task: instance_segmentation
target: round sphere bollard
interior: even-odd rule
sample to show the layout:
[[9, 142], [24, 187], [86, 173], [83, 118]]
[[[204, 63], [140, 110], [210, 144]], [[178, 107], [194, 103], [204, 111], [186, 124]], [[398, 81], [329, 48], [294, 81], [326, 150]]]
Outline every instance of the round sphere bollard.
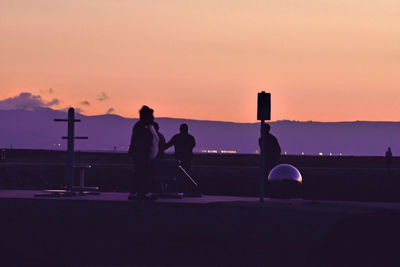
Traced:
[[289, 164], [281, 164], [274, 167], [269, 173], [268, 178], [267, 193], [270, 197], [279, 198], [296, 198], [301, 197], [301, 192], [302, 178], [301, 174], [298, 169], [293, 166]]

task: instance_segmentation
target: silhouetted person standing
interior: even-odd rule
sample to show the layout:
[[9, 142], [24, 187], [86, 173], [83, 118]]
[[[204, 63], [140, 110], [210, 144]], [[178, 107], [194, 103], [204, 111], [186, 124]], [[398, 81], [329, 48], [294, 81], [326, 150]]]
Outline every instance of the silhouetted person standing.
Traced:
[[268, 174], [272, 168], [276, 166], [281, 153], [281, 149], [278, 141], [276, 137], [270, 133], [270, 125], [266, 123], [265, 127], [264, 138], [264, 149], [262, 146], [261, 141], [261, 137], [259, 140], [259, 144], [260, 148], [264, 153], [266, 175], [269, 175]]
[[158, 151], [158, 146], [159, 138], [153, 126], [154, 121], [153, 110], [146, 106], [144, 106], [139, 110], [140, 119], [133, 127], [131, 140], [129, 149], [129, 153], [133, 159], [135, 169], [134, 174], [130, 182], [130, 194], [128, 198], [131, 199], [152, 198], [155, 196], [151, 194], [153, 182], [154, 160], [156, 158]]
[[391, 147], [388, 147], [388, 149], [385, 154], [386, 162], [388, 170], [389, 169], [391, 168], [392, 162], [392, 154]]
[[154, 127], [157, 133], [159, 138], [158, 149], [158, 153], [156, 157], [157, 159], [161, 159], [165, 158], [165, 153], [164, 153], [166, 145], [166, 141], [164, 136], [159, 131], [159, 124], [156, 122], [153, 123]]
[[194, 137], [188, 133], [188, 125], [184, 123], [180, 125], [180, 133], [173, 136], [171, 140], [166, 144], [165, 149], [167, 149], [172, 146], [174, 146], [175, 152], [175, 158], [181, 161], [181, 163], [182, 167], [188, 172], [192, 171], [191, 170], [191, 161], [193, 158], [193, 149], [196, 145]]

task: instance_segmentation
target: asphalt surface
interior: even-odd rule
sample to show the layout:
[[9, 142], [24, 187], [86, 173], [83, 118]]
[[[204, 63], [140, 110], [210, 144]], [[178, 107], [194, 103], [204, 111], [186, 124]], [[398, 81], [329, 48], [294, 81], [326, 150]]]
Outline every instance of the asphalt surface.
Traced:
[[0, 195], [0, 258], [3, 266], [110, 266], [151, 265], [174, 266], [178, 265], [270, 266], [396, 266], [400, 264], [396, 251], [400, 233], [400, 204], [356, 202], [266, 199], [264, 203], [259, 203], [257, 198], [214, 196], [205, 196], [201, 198], [161, 199], [154, 201], [127, 201], [128, 193], [103, 193], [97, 196], [40, 198], [33, 196], [39, 191], [25, 191], [1, 190]]

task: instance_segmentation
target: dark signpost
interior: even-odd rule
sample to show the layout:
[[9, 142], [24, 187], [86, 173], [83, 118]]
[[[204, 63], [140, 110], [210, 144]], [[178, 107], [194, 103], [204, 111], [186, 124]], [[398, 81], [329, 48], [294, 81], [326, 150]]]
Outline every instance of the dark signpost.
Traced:
[[265, 163], [264, 156], [265, 158], [264, 148], [265, 142], [264, 138], [265, 134], [264, 135], [265, 129], [265, 120], [271, 120], [271, 94], [263, 91], [258, 94], [257, 120], [261, 121], [260, 133], [261, 137], [261, 143], [260, 154], [261, 152], [260, 161], [260, 167], [259, 190], [259, 194], [260, 202], [264, 202], [264, 194], [265, 174]]

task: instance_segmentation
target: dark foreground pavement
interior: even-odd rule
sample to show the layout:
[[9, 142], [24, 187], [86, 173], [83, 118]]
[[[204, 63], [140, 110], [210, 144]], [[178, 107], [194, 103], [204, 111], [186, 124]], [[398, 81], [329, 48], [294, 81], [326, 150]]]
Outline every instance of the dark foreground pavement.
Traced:
[[297, 200], [267, 200], [259, 204], [255, 198], [232, 198], [204, 197], [200, 200], [192, 199], [165, 201], [126, 201], [127, 194], [103, 194], [98, 197], [60, 198], [33, 198], [33, 192], [0, 191], [0, 266], [18, 266], [147, 265], [221, 265], [254, 266], [400, 266], [400, 255], [397, 251], [400, 243], [400, 204], [307, 201]]

